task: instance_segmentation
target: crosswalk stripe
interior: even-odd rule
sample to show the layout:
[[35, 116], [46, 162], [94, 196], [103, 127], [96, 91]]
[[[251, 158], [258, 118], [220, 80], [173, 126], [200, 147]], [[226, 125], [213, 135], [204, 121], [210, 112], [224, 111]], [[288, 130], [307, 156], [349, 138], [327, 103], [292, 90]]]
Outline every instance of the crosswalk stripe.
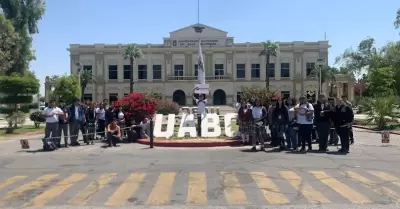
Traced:
[[113, 194], [108, 200], [105, 204], [105, 206], [123, 206], [128, 200], [139, 188], [146, 174], [142, 173], [132, 173], [124, 182]]
[[249, 204], [246, 194], [244, 190], [236, 176], [237, 175], [233, 172], [221, 172], [221, 176], [223, 181], [224, 187], [224, 191], [226, 202], [231, 205], [244, 204]]
[[187, 203], [192, 204], [207, 204], [207, 183], [206, 174], [203, 172], [191, 172], [189, 175], [189, 181], [188, 190]]
[[386, 187], [382, 186], [378, 189], [379, 188], [374, 188], [374, 186], [376, 183], [371, 180], [352, 171], [345, 171], [345, 174], [354, 180], [360, 182], [365, 186], [378, 194], [386, 196], [390, 198], [395, 202], [400, 202], [400, 196], [394, 191]]
[[322, 171], [309, 171], [312, 175], [323, 183], [328, 186], [335, 191], [340, 194], [351, 202], [357, 204], [361, 204], [372, 203], [372, 201], [368, 198], [361, 194], [355, 190], [351, 189], [350, 187], [331, 177], [329, 175]]
[[281, 171], [280, 174], [283, 178], [297, 190], [303, 194], [303, 195], [310, 203], [315, 204], [321, 204], [332, 203], [330, 200], [321, 193], [313, 188], [310, 184], [306, 182], [299, 176], [294, 172], [292, 171]]
[[7, 201], [21, 197], [27, 192], [41, 187], [47, 183], [48, 182], [54, 179], [54, 178], [58, 176], [58, 174], [48, 174], [40, 177], [35, 180], [25, 184], [7, 193], [0, 201], [0, 207], [2, 207]]
[[400, 187], [400, 179], [392, 175], [382, 171], [368, 171], [368, 173], [369, 173], [376, 176], [381, 179], [385, 181], [388, 181], [395, 185]]
[[27, 176], [14, 176], [12, 177], [11, 177], [5, 180], [1, 181], [0, 182], [0, 189], [4, 188], [5, 187], [15, 183], [19, 181], [23, 180], [27, 178]]
[[37, 196], [29, 202], [24, 205], [27, 206], [41, 207], [54, 198], [59, 196], [60, 195], [76, 183], [86, 178], [87, 174], [80, 173], [76, 173], [59, 182], [54, 186]]
[[87, 204], [87, 203], [93, 195], [102, 190], [109, 182], [110, 181], [116, 177], [117, 173], [108, 173], [101, 175], [99, 179], [95, 181], [90, 182], [90, 183], [86, 188], [81, 191], [73, 198], [69, 201], [69, 204], [74, 205], [78, 205], [82, 206]]
[[265, 173], [261, 172], [251, 172], [250, 175], [253, 179], [261, 191], [262, 191], [263, 195], [267, 201], [271, 204], [284, 204], [289, 203], [289, 201], [280, 191], [276, 184], [271, 181]]
[[172, 189], [176, 174], [177, 173], [171, 172], [167, 173], [162, 173], [160, 174], [156, 183], [151, 193], [146, 202], [146, 205], [157, 205], [168, 204], [169, 202], [171, 189]]

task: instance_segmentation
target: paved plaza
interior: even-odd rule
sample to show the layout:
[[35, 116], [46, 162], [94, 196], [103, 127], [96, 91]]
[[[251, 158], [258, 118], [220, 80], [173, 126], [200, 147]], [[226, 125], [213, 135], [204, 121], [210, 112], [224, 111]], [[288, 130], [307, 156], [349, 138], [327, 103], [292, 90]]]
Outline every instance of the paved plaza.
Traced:
[[286, 152], [278, 152], [270, 149], [266, 152], [247, 152], [248, 148], [240, 147], [214, 148], [165, 148], [157, 147], [153, 149], [137, 144], [123, 144], [115, 148], [102, 148], [102, 143], [85, 146], [66, 148], [51, 152], [41, 152], [37, 150], [41, 145], [38, 136], [30, 136], [31, 150], [21, 150], [18, 140], [0, 140], [0, 208], [32, 207], [37, 208], [165, 208], [330, 208], [398, 208], [397, 204], [400, 200], [400, 136], [392, 135], [390, 145], [382, 146], [380, 142], [380, 134], [364, 130], [355, 129], [356, 144], [352, 145], [350, 155], [340, 155], [335, 152], [336, 147], [330, 147], [331, 153], [312, 153], [302, 154]]

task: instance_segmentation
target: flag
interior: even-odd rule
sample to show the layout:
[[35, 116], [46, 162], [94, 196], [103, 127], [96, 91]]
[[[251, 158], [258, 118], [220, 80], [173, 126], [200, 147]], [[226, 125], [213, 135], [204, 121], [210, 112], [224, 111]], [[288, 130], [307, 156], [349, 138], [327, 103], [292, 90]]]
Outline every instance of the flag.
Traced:
[[197, 61], [198, 69], [198, 83], [201, 84], [205, 84], [205, 71], [203, 58], [202, 53], [201, 44], [201, 40], [199, 40], [198, 47], [198, 57]]

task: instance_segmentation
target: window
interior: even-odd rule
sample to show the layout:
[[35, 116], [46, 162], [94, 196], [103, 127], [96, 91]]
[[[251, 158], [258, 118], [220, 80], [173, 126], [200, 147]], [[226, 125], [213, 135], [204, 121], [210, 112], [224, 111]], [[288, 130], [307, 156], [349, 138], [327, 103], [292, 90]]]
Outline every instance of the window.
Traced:
[[286, 99], [290, 98], [290, 91], [281, 91], [281, 96], [284, 98], [282, 99]]
[[308, 76], [312, 73], [315, 68], [315, 63], [306, 63], [306, 76]]
[[109, 79], [112, 80], [118, 79], [118, 69], [117, 65], [110, 65], [108, 66], [109, 74]]
[[184, 74], [184, 70], [183, 65], [174, 65], [174, 76], [183, 76]]
[[265, 67], [267, 67], [268, 76], [273, 78], [274, 76], [275, 78], [275, 63], [269, 63], [269, 65]]
[[239, 79], [244, 79], [246, 75], [245, 74], [245, 64], [236, 64], [236, 78]]
[[290, 63], [281, 63], [281, 77], [285, 78], [289, 78], [290, 76]]
[[85, 101], [90, 100], [88, 101], [92, 101], [93, 100], [92, 95], [93, 94], [84, 94], [83, 99]]
[[197, 79], [198, 75], [198, 65], [196, 65], [198, 64], [194, 65], [194, 70], [195, 68], [194, 74], [196, 77]]
[[251, 78], [260, 78], [260, 64], [251, 64]]
[[138, 79], [141, 80], [147, 80], [147, 65], [138, 65]]
[[124, 79], [130, 79], [131, 77], [131, 72], [130, 65], [124, 65], [123, 68], [123, 75]]
[[222, 64], [215, 64], [215, 71], [214, 71], [216, 76], [220, 75], [224, 75], [224, 65]]
[[111, 105], [113, 102], [118, 100], [118, 94], [116, 93], [109, 93], [109, 101]]
[[162, 79], [162, 66], [160, 65], [153, 65], [153, 79], [158, 80]]
[[236, 101], [241, 102], [243, 101], [241, 101], [242, 95], [244, 93], [241, 92], [237, 92], [236, 99]]
[[128, 95], [128, 93], [124, 93], [124, 97], [127, 97]]
[[83, 70], [90, 71], [92, 71], [92, 65], [84, 65], [83, 68]]

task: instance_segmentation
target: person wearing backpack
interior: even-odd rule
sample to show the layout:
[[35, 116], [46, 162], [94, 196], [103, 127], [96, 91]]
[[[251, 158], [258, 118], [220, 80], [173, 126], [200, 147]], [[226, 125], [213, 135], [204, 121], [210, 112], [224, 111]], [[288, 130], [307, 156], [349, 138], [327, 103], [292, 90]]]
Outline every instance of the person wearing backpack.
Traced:
[[313, 128], [313, 124], [314, 110], [313, 105], [308, 102], [305, 96], [301, 96], [299, 99], [299, 103], [295, 108], [296, 115], [300, 138], [301, 138], [302, 144], [301, 152], [305, 152], [306, 151], [305, 146], [307, 141], [308, 148], [307, 152], [312, 150], [311, 136]]

